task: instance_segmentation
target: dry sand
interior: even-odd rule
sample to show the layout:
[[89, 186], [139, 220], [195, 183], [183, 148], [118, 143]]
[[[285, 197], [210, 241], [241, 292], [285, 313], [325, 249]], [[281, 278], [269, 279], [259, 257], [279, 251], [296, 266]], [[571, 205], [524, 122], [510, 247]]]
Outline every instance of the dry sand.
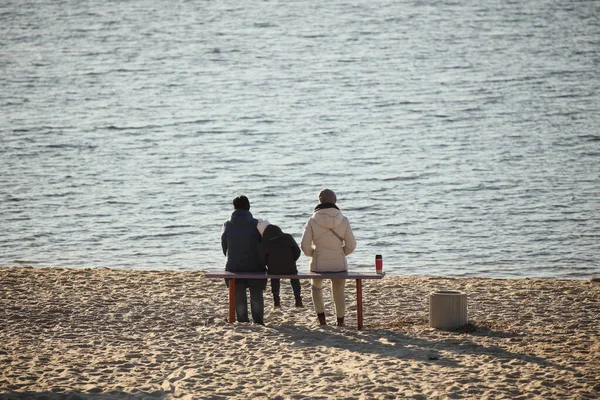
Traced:
[[[265, 291], [266, 325], [226, 324], [227, 292], [222, 280], [207, 280], [202, 272], [141, 271], [98, 269], [37, 269], [20, 267], [0, 269], [0, 398], [70, 398], [75, 399], [150, 398], [223, 399], [227, 398], [302, 399], [525, 399], [596, 399], [600, 397], [600, 282], [570, 280], [386, 277], [380, 281], [364, 281], [365, 330], [357, 331], [354, 281], [347, 282], [347, 328], [319, 327], [312, 309], [309, 282], [303, 281], [304, 310], [293, 308], [293, 297], [288, 281], [282, 281], [282, 310], [271, 310], [271, 294]], [[460, 332], [445, 332], [428, 327], [428, 294], [439, 289], [467, 292], [470, 324]], [[329, 321], [333, 322], [330, 288], [326, 292]]]

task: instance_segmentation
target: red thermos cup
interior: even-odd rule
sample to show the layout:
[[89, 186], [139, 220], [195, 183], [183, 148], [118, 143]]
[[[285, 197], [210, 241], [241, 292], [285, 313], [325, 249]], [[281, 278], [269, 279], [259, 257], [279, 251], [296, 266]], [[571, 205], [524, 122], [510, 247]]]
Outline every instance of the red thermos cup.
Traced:
[[383, 262], [382, 255], [376, 255], [375, 258], [375, 263], [376, 273], [379, 274], [383, 274]]

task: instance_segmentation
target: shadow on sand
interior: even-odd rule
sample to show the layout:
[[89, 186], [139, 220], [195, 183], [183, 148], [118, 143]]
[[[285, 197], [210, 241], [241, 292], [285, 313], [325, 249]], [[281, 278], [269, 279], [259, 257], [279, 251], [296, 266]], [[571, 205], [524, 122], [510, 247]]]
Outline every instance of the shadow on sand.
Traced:
[[37, 400], [124, 400], [131, 400], [152, 399], [161, 400], [166, 398], [166, 396], [173, 393], [161, 391], [147, 392], [139, 392], [131, 393], [120, 391], [99, 392], [94, 393], [93, 389], [87, 392], [77, 391], [53, 392], [52, 391], [40, 392], [25, 391], [23, 392], [10, 391], [6, 392], [0, 392], [0, 399], [5, 400], [28, 400], [32, 399]]
[[[310, 347], [324, 346], [338, 348], [360, 353], [373, 354], [402, 359], [409, 359], [432, 363], [440, 363], [446, 366], [462, 367], [459, 362], [449, 358], [441, 353], [470, 354], [480, 356], [491, 356], [503, 362], [518, 360], [529, 363], [537, 364], [541, 366], [573, 370], [543, 358], [532, 355], [512, 352], [500, 346], [485, 346], [470, 340], [468, 335], [463, 335], [439, 341], [430, 340], [407, 335], [393, 330], [381, 328], [370, 328], [360, 331], [345, 329], [339, 329], [328, 326], [316, 330], [301, 326], [285, 325], [271, 327], [292, 342], [293, 346]], [[501, 332], [497, 336], [503, 336], [507, 333]], [[496, 336], [487, 332], [486, 336]]]

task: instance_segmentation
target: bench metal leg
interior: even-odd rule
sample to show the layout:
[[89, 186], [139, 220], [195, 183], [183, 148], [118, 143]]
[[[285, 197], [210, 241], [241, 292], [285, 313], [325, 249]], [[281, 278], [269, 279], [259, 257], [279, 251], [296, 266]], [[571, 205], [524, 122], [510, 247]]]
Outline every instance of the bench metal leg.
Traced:
[[231, 323], [235, 322], [236, 315], [235, 312], [235, 306], [236, 298], [235, 300], [236, 286], [236, 280], [234, 279], [230, 279], [229, 282], [229, 323]]
[[357, 307], [357, 314], [358, 326], [358, 330], [361, 330], [363, 327], [363, 314], [362, 293], [362, 280], [360, 279], [356, 279], [356, 285]]

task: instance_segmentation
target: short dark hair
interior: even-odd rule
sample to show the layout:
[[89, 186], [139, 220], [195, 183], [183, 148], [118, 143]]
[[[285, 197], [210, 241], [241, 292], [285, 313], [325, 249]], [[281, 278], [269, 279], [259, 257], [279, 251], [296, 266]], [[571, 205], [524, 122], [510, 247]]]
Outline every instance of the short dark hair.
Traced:
[[233, 201], [233, 205], [235, 209], [239, 209], [248, 210], [250, 209], [250, 203], [247, 197], [243, 195], [241, 195], [236, 197]]

